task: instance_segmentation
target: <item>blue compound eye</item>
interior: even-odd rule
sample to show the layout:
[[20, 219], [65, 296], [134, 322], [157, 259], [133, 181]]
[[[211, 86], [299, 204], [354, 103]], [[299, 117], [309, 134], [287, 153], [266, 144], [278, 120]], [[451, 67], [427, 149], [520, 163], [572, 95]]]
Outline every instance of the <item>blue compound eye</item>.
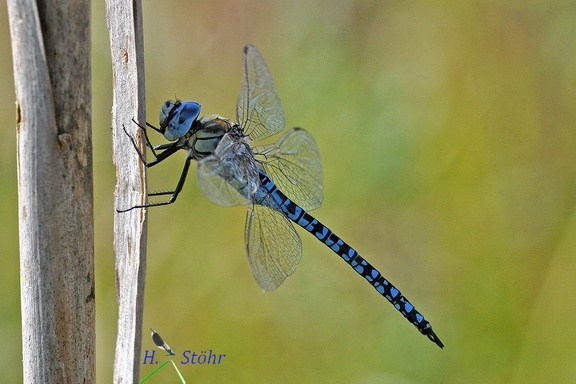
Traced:
[[168, 140], [173, 141], [178, 139], [188, 133], [194, 122], [198, 117], [200, 112], [201, 105], [194, 101], [175, 102], [167, 101], [160, 110], [160, 126], [164, 131], [164, 137]]

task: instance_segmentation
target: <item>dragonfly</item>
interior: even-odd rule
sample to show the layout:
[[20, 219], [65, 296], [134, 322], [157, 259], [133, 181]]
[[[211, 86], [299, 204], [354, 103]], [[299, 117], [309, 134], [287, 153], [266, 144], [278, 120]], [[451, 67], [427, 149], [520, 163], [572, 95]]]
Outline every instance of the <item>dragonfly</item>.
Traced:
[[[155, 158], [148, 162], [133, 137], [125, 130], [145, 167], [153, 167], [183, 149], [187, 155], [181, 175], [175, 188], [169, 191], [148, 193], [148, 197], [169, 196], [166, 200], [137, 205], [118, 212], [173, 204], [183, 188], [192, 160], [197, 162], [197, 182], [204, 195], [214, 203], [224, 206], [247, 205], [245, 241], [250, 266], [255, 279], [263, 290], [275, 290], [296, 269], [302, 254], [301, 240], [292, 223], [296, 224], [314, 236], [339, 256], [385, 298], [424, 335], [441, 348], [445, 347], [426, 319], [396, 287], [354, 249], [308, 212], [319, 207], [322, 202], [322, 168], [318, 147], [312, 136], [304, 128], [292, 127], [273, 144], [251, 145], [281, 131], [285, 124], [285, 116], [269, 70], [260, 52], [253, 45], [246, 45], [243, 50], [243, 77], [236, 110], [236, 122], [217, 115], [200, 117], [201, 105], [195, 101], [166, 101], [161, 108], [158, 128], [147, 122], [145, 126], [139, 125], [146, 146]], [[148, 138], [147, 127], [164, 136], [168, 143], [153, 146]]]

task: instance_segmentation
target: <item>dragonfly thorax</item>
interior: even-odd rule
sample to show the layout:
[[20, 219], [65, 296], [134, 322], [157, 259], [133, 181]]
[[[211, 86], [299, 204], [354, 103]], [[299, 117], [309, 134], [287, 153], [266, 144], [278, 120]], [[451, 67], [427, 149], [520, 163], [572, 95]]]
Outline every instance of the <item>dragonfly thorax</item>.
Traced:
[[199, 120], [196, 125], [189, 139], [189, 145], [192, 150], [192, 156], [196, 161], [214, 153], [223, 136], [230, 131], [235, 125], [232, 121], [218, 116], [211, 116], [203, 120]]

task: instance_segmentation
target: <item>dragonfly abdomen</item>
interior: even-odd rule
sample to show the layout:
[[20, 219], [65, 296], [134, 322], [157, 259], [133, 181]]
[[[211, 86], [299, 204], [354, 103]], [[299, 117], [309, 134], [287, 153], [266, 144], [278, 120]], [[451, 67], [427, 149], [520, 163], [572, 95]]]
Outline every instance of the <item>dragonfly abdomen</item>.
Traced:
[[393, 306], [423, 334], [442, 348], [443, 344], [433, 331], [430, 324], [401, 293], [393, 284], [383, 277], [381, 273], [338, 236], [281, 192], [267, 175], [260, 171], [259, 176], [263, 187], [277, 205], [274, 209], [279, 210], [287, 217], [313, 235], [338, 255], [358, 273], [370, 283], [376, 291], [386, 298]]

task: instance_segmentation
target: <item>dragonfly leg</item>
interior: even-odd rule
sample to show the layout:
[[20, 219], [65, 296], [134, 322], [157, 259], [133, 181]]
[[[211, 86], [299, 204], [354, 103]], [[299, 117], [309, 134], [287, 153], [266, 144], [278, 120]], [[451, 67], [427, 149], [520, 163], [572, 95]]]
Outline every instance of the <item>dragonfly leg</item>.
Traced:
[[168, 148], [167, 147], [171, 144], [165, 144], [157, 146], [153, 146], [147, 134], [147, 130], [146, 127], [150, 127], [151, 128], [158, 133], [162, 134], [162, 131], [158, 128], [147, 122], [146, 121], [145, 126], [140, 125], [134, 118], [132, 120], [140, 129], [143, 133], [145, 141], [145, 145], [150, 148], [155, 158], [157, 157], [156, 152], [156, 150], [160, 149], [164, 149], [162, 147]]
[[[150, 148], [155, 159], [153, 161], [147, 162], [145, 158], [144, 154], [139, 148], [134, 137], [129, 134], [123, 124], [123, 129], [125, 133], [129, 138], [133, 146], [137, 152], [142, 163], [148, 168], [153, 166], [159, 163], [167, 158], [182, 148], [179, 142], [163, 144], [157, 146], [153, 146], [150, 142], [148, 137], [146, 128], [141, 126], [134, 120], [133, 120], [136, 124], [140, 128], [144, 135], [145, 146]], [[159, 132], [159, 130], [148, 123], [146, 124], [154, 129]], [[158, 150], [162, 150], [163, 152], [157, 153]]]
[[[150, 203], [139, 205], [134, 206], [127, 209], [120, 210], [116, 209], [117, 212], [120, 213], [126, 212], [134, 209], [141, 208], [146, 208], [167, 205], [171, 204], [175, 202], [179, 194], [182, 190], [191, 164], [192, 157], [187, 157], [179, 180], [174, 190], [168, 191], [149, 193], [148, 196], [154, 196], [171, 195], [169, 200], [161, 202]], [[159, 156], [160, 156], [167, 151], [163, 151]]]

